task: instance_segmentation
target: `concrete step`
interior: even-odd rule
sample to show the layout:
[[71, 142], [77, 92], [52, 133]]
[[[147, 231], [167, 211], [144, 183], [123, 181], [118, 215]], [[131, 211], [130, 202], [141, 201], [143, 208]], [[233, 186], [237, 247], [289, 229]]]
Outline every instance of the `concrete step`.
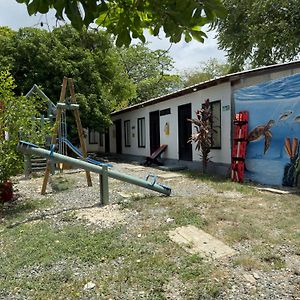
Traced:
[[31, 171], [34, 172], [45, 171], [46, 167], [32, 167]]

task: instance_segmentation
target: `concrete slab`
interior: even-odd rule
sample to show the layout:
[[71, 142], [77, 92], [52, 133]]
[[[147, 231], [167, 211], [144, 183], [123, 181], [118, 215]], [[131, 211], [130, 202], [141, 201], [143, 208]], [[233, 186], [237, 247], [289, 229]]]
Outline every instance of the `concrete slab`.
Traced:
[[171, 240], [177, 243], [183, 247], [187, 252], [194, 254], [196, 253], [205, 258], [212, 259], [218, 259], [229, 256], [232, 256], [236, 254], [236, 251], [225, 244], [221, 241], [216, 238], [192, 225], [187, 226], [179, 227], [169, 232], [169, 236]]
[[182, 177], [182, 175], [177, 173], [165, 173], [161, 174], [157, 174], [157, 176], [158, 178], [167, 179]]
[[142, 166], [128, 165], [127, 165], [123, 167], [127, 168], [126, 169], [134, 171], [144, 171], [145, 169], [146, 168]]
[[291, 189], [289, 190], [284, 190], [272, 188], [257, 188], [257, 190], [261, 191], [265, 191], [278, 194], [290, 194], [294, 192], [295, 191]]
[[186, 166], [176, 165], [164, 165], [162, 166], [158, 166], [158, 169], [166, 171], [178, 171], [187, 169], [187, 167]]

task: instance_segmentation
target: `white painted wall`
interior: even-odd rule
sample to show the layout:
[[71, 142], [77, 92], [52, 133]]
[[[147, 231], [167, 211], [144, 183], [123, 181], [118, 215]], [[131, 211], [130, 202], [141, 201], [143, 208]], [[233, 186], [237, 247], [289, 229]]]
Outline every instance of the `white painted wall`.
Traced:
[[[122, 153], [126, 154], [144, 156], [150, 156], [150, 150], [149, 117], [149, 112], [171, 108], [171, 114], [160, 116], [160, 143], [169, 145], [168, 146], [167, 150], [162, 157], [172, 159], [178, 160], [179, 155], [178, 140], [178, 106], [189, 103], [192, 103], [192, 117], [194, 117], [194, 112], [199, 109], [206, 99], [209, 98], [210, 102], [221, 100], [221, 122], [222, 126], [221, 141], [221, 149], [211, 150], [212, 161], [222, 163], [230, 163], [231, 157], [230, 149], [231, 149], [230, 135], [231, 129], [231, 110], [222, 111], [222, 106], [230, 105], [231, 101], [231, 87], [229, 82], [225, 83], [176, 98], [165, 101], [132, 111], [113, 116], [112, 120], [122, 119]], [[146, 148], [138, 148], [137, 125], [137, 119], [145, 117], [146, 135]], [[124, 134], [124, 121], [130, 120], [130, 126], [135, 128], [133, 137], [133, 131], [131, 131], [131, 147], [125, 147]], [[115, 142], [114, 126], [110, 127], [111, 152], [115, 153]], [[200, 159], [199, 152], [194, 150], [195, 146], [193, 146], [193, 161], [199, 161]], [[164, 129], [166, 123], [169, 123], [170, 130], [169, 135], [166, 135]]]
[[86, 133], [86, 137], [85, 138], [86, 142], [87, 152], [105, 152], [105, 142], [104, 133], [103, 136], [103, 146], [100, 146], [100, 134], [99, 132], [95, 132], [96, 136], [96, 139], [97, 143], [95, 144], [90, 144], [89, 141], [89, 129], [85, 129]]
[[[230, 164], [231, 162], [231, 146], [232, 106], [232, 97], [234, 90], [244, 87], [259, 84], [259, 83], [298, 73], [300, 72], [300, 68], [291, 69], [289, 70], [279, 71], [274, 69], [265, 74], [253, 76], [247, 74], [240, 81], [232, 83], [230, 81], [208, 88], [201, 90], [179, 97], [141, 108], [128, 112], [121, 113], [112, 117], [113, 121], [118, 119], [122, 119], [122, 153], [131, 155], [146, 156], [150, 156], [149, 112], [171, 108], [171, 114], [160, 117], [160, 143], [169, 145], [166, 152], [162, 156], [166, 158], [178, 160], [179, 155], [178, 142], [178, 106], [190, 103], [192, 104], [192, 117], [194, 117], [194, 112], [201, 107], [202, 104], [207, 98], [212, 102], [221, 100], [221, 149], [212, 149], [210, 154], [212, 162]], [[146, 134], [146, 148], [138, 148], [137, 118], [145, 118]], [[131, 147], [125, 147], [124, 132], [124, 121], [130, 120], [131, 129], [136, 128], [131, 133]], [[110, 138], [110, 152], [116, 153], [116, 143], [115, 126], [113, 125], [109, 128]], [[200, 161], [201, 159], [198, 151], [195, 150], [195, 145], [193, 145], [193, 161]], [[165, 135], [164, 128], [167, 122], [169, 125], [170, 131], [169, 135]]]

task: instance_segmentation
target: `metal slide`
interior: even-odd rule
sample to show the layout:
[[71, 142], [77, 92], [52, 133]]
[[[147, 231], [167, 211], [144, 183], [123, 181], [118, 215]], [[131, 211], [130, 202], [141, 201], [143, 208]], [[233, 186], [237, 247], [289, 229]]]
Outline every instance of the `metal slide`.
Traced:
[[[83, 155], [81, 151], [71, 143], [68, 139], [62, 138], [57, 140], [61, 140], [64, 143], [78, 156], [82, 159], [83, 159]], [[113, 167], [113, 165], [111, 164], [107, 164], [93, 159], [89, 157], [86, 157], [85, 160], [86, 161], [93, 164], [98, 165], [103, 165], [109, 167]]]
[[89, 162], [73, 158], [63, 155], [41, 148], [36, 145], [24, 141], [20, 141], [18, 147], [20, 151], [26, 154], [33, 154], [37, 155], [51, 159], [55, 162], [60, 163], [64, 163], [92, 172], [100, 174], [100, 190], [101, 204], [106, 204], [109, 202], [108, 181], [108, 177], [109, 177], [132, 184], [151, 190], [161, 193], [167, 196], [171, 195], [171, 188], [156, 182], [156, 177], [152, 175], [148, 175], [147, 178], [148, 179], [152, 178], [152, 180], [147, 180], [141, 179], [137, 177], [125, 174], [114, 170], [110, 170], [104, 165], [101, 166], [95, 165]]

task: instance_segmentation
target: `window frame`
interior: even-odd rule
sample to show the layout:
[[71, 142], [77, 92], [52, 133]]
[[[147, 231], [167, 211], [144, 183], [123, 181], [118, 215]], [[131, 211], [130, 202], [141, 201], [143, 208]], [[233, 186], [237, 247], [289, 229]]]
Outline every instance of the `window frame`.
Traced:
[[[89, 144], [92, 145], [98, 144], [97, 133], [95, 130], [96, 129], [90, 128], [88, 130], [88, 136]], [[92, 137], [93, 134], [93, 139]]]
[[131, 127], [130, 120], [125, 120], [123, 124], [124, 124], [124, 146], [127, 147], [131, 147]]
[[137, 119], [137, 128], [138, 144], [138, 148], [146, 148], [146, 130], [145, 126], [146, 122], [145, 121], [145, 117], [142, 117]]
[[[216, 100], [218, 101], [214, 101], [210, 102], [210, 104], [212, 115], [212, 122], [211, 127], [212, 129], [217, 128], [219, 128], [219, 138], [220, 142], [219, 145], [215, 146], [214, 145], [214, 135], [217, 133], [213, 132], [212, 131], [211, 149], [221, 149], [222, 147], [222, 124], [221, 120], [222, 121], [221, 117], [222, 113], [221, 108], [221, 100]], [[213, 105], [215, 105], [218, 104], [219, 106], [219, 117], [218, 115], [219, 121], [219, 125], [214, 125], [215, 121], [214, 120], [214, 116]]]

